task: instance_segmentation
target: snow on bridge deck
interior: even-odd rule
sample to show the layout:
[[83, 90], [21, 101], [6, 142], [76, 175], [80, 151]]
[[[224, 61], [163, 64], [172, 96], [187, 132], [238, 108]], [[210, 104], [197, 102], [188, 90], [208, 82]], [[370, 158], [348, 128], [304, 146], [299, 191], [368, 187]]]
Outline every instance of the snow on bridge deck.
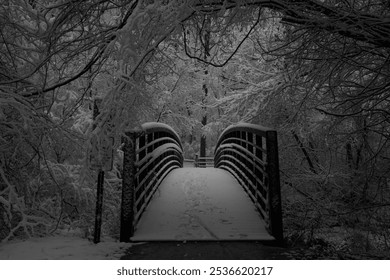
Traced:
[[265, 229], [265, 224], [249, 197], [231, 174], [224, 170], [212, 168], [182, 168], [173, 170], [164, 180], [154, 195], [151, 202], [143, 214], [138, 224], [132, 241], [204, 240], [275, 240]]

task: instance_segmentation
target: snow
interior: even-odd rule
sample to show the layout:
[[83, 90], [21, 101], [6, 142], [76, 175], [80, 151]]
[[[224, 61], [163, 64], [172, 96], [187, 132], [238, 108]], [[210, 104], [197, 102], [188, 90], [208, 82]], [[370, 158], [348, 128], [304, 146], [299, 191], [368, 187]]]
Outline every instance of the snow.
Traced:
[[103, 240], [101, 243], [95, 244], [88, 240], [75, 236], [47, 236], [49, 237], [37, 238], [33, 238], [23, 241], [13, 241], [6, 243], [0, 243], [0, 260], [108, 260], [119, 259], [129, 247], [136, 244], [125, 243], [121, 243], [110, 240]]
[[149, 130], [155, 128], [163, 128], [174, 131], [173, 130], [170, 126], [164, 123], [154, 122], [147, 122], [143, 124], [142, 123], [142, 128], [145, 130]]
[[154, 160], [159, 156], [166, 151], [170, 149], [175, 149], [179, 151], [181, 151], [181, 148], [177, 145], [173, 143], [166, 143], [156, 148], [152, 153], [148, 153], [142, 160], [137, 162], [136, 164], [139, 166], [143, 164], [143, 163], [147, 161]]
[[221, 134], [218, 140], [218, 144], [220, 140], [228, 131], [233, 130], [247, 129], [256, 130], [260, 130], [264, 132], [269, 131], [274, 131], [274, 129], [258, 125], [254, 124], [246, 123], [239, 123], [228, 126]]
[[163, 123], [153, 122], [147, 122], [141, 125], [141, 126], [144, 131], [146, 131], [154, 129], [164, 129], [169, 131], [173, 134], [174, 134], [178, 141], [179, 140], [180, 142], [180, 137], [173, 129], [173, 128], [168, 125]]
[[248, 196], [232, 175], [225, 170], [213, 168], [180, 168], [172, 171], [165, 179], [157, 190], [149, 205], [146, 209], [137, 226], [133, 241], [174, 240], [273, 240], [273, 237], [269, 235], [265, 228], [265, 224], [256, 210], [254, 205]]

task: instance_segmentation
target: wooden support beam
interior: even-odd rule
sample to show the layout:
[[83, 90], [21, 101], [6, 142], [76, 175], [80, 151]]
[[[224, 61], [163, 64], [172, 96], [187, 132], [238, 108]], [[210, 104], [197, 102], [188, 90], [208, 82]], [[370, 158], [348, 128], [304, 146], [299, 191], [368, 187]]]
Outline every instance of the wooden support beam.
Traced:
[[122, 189], [121, 221], [120, 242], [129, 242], [134, 233], [135, 200], [136, 178], [136, 168], [135, 164], [136, 160], [136, 133], [132, 132], [128, 132], [123, 140], [124, 144], [123, 148], [124, 156], [123, 160]]
[[279, 165], [278, 153], [277, 138], [277, 131], [267, 131], [266, 134], [267, 165], [267, 170], [269, 183], [268, 196], [268, 200], [270, 220], [270, 227], [271, 233], [278, 241], [283, 242], [283, 232], [281, 200], [280, 184]]

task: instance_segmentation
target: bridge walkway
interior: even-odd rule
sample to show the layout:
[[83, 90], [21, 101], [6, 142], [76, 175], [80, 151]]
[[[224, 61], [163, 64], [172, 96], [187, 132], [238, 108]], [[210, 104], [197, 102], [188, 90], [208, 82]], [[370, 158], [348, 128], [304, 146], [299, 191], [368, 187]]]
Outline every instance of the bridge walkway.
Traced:
[[205, 241], [226, 240], [262, 240], [266, 241], [275, 239], [267, 231], [263, 220], [248, 196], [233, 176], [227, 171], [216, 168], [193, 168], [185, 167], [171, 171], [158, 188], [136, 227], [132, 241], [168, 241], [201, 240]]

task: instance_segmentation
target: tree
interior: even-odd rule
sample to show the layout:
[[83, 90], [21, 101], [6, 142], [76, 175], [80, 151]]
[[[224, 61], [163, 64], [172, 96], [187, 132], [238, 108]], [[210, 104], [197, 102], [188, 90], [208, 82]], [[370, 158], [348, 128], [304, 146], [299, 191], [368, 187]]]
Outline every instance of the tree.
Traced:
[[[387, 83], [388, 70], [387, 55], [388, 50], [385, 45], [351, 34], [345, 34], [339, 30], [331, 30], [318, 24], [299, 25], [296, 21], [293, 26], [289, 26], [282, 42], [272, 48], [261, 48], [268, 54], [283, 58], [285, 62], [284, 70], [288, 79], [283, 87], [275, 94], [278, 99], [274, 101], [284, 113], [284, 119], [278, 121], [286, 130], [286, 146], [292, 141], [296, 142], [304, 160], [307, 172], [299, 171], [295, 161], [285, 162], [284, 171], [290, 180], [289, 184], [314, 203], [311, 207], [315, 214], [307, 221], [317, 228], [319, 217], [326, 215], [334, 217], [337, 222], [327, 220], [328, 225], [346, 224], [347, 229], [351, 226], [365, 228], [367, 238], [363, 242], [366, 247], [373, 242], [369, 235], [382, 236], [386, 230], [378, 230], [382, 221], [387, 220], [385, 213], [388, 206], [387, 194], [378, 196], [378, 192], [389, 192], [385, 177], [389, 170], [385, 168], [388, 151], [387, 141], [388, 121], [387, 110], [388, 106]], [[359, 1], [349, 7], [351, 13], [357, 17], [361, 12], [372, 13], [378, 6], [370, 5], [362, 5], [364, 1]], [[288, 106], [280, 107], [280, 101], [287, 98]], [[380, 217], [372, 218], [376, 211], [381, 213]], [[348, 8], [341, 4], [340, 13]], [[307, 217], [308, 206], [303, 214]], [[360, 32], [365, 32], [370, 28], [366, 27]]]
[[[81, 121], [87, 108], [84, 103], [91, 95], [91, 85], [106, 58], [107, 47], [115, 31], [121, 28], [134, 7], [127, 14], [120, 10], [121, 6], [113, 2], [108, 3], [94, 1], [87, 3], [77, 4], [71, 1], [59, 3], [55, 1], [7, 1], [0, 7], [1, 41], [0, 51], [1, 55], [0, 82], [1, 106], [1, 184], [0, 191], [1, 233], [0, 238], [6, 240], [23, 232], [30, 235], [36, 231], [42, 232], [42, 226], [53, 230], [67, 215], [66, 219], [78, 212], [78, 205], [83, 204], [83, 199], [74, 199], [75, 192], [82, 196], [90, 190], [81, 188], [78, 171], [82, 154], [79, 148], [84, 144], [85, 122]], [[117, 20], [111, 21], [113, 15], [117, 15]], [[84, 125], [83, 131], [78, 130]]]
[[[203, 119], [203, 131], [215, 131], [208, 135], [211, 144], [218, 131], [228, 124], [244, 120], [276, 127], [280, 132], [283, 177], [289, 193], [305, 199], [287, 205], [301, 207], [301, 214], [311, 213], [301, 228], [317, 225], [323, 214], [339, 217], [347, 224], [354, 216], [372, 231], [388, 221], [387, 208], [388, 204], [389, 116], [388, 52], [390, 44], [389, 5], [383, 0], [335, 1], [304, 0], [300, 1], [275, 0], [205, 1], [61, 1], [44, 0], [28, 1], [7, 0], [0, 8], [0, 103], [0, 210], [1, 238], [10, 239], [22, 229], [28, 234], [44, 225], [54, 228], [65, 221], [70, 224], [80, 219], [82, 209], [88, 209], [89, 199], [75, 199], [90, 194], [93, 185], [92, 172], [82, 168], [91, 136], [104, 137], [106, 132], [115, 138], [115, 147], [119, 147], [122, 133], [146, 120], [170, 121], [178, 126], [191, 142]], [[97, 97], [103, 98], [103, 107], [93, 127], [91, 118], [92, 100]], [[106, 205], [114, 206], [119, 181], [114, 172], [110, 176], [110, 199]], [[112, 130], [102, 130], [108, 122]], [[378, 231], [387, 238], [388, 232]]]

